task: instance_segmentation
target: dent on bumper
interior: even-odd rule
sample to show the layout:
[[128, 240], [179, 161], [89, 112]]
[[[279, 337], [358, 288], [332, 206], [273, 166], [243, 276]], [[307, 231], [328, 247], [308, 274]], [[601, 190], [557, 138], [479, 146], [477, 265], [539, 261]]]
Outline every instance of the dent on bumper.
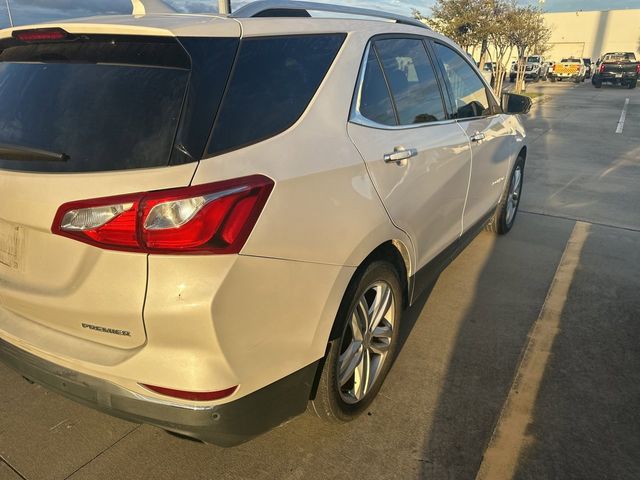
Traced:
[[109, 414], [138, 423], [148, 423], [179, 434], [222, 446], [233, 446], [244, 442], [264, 432], [305, 411], [318, 366], [316, 362], [256, 392], [226, 404], [211, 406], [182, 405], [169, 401], [163, 402], [130, 391], [110, 382], [59, 366], [20, 349], [0, 339], [0, 360], [30, 380], [73, 400]]

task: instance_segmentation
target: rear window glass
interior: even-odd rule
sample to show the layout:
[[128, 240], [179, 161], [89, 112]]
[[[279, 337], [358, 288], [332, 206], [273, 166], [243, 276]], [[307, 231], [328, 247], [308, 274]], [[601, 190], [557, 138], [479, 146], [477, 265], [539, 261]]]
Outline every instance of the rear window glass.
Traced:
[[[189, 78], [189, 58], [175, 41], [147, 41], [140, 38], [135, 41], [119, 40], [38, 45], [15, 45], [0, 51], [0, 168], [13, 170], [51, 172], [89, 172], [154, 167], [168, 164]], [[47, 152], [54, 155], [41, 155], [35, 151]]]
[[632, 53], [617, 53], [613, 54], [607, 54], [604, 58], [603, 62], [631, 62], [635, 61], [635, 55]]
[[208, 150], [210, 154], [220, 153], [258, 142], [282, 132], [295, 123], [302, 114], [317, 91], [345, 38], [345, 34], [305, 35], [243, 39], [225, 97], [222, 102], [214, 127]]

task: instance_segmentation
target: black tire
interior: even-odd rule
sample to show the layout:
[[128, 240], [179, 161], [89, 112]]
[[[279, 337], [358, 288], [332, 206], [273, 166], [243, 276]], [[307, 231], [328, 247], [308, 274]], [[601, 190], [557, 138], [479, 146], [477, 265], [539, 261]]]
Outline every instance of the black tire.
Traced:
[[556, 78], [553, 76], [551, 76], [550, 79], [551, 82], [554, 83], [556, 82]]
[[633, 80], [629, 83], [628, 88], [631, 89], [635, 89], [637, 86], [637, 80]]
[[[503, 197], [497, 207], [493, 216], [487, 225], [485, 229], [499, 235], [505, 235], [512, 229], [516, 219], [520, 202], [524, 180], [525, 159], [520, 155], [515, 163], [511, 173], [510, 179], [506, 187]], [[517, 202], [515, 206], [515, 210], [511, 218], [508, 218], [509, 198], [512, 194], [516, 177], [516, 171], [520, 169], [520, 177], [519, 186], [517, 190]]]
[[[377, 260], [365, 267], [351, 282], [343, 299], [338, 312], [315, 397], [310, 401], [309, 410], [324, 420], [335, 423], [346, 422], [353, 420], [367, 409], [379, 391], [392, 365], [397, 353], [403, 305], [403, 293], [398, 273], [391, 263]], [[338, 379], [340, 356], [347, 351], [344, 343], [354, 339], [349, 335], [352, 330], [350, 321], [361, 298], [377, 282], [381, 282], [390, 287], [393, 298], [393, 305], [384, 316], [385, 321], [393, 310], [392, 332], [386, 356], [373, 384], [358, 402], [345, 402], [343, 388], [338, 385]], [[355, 376], [353, 382], [355, 388]], [[349, 380], [345, 385], [349, 386]]]
[[602, 88], [602, 82], [598, 80], [593, 80], [592, 83], [595, 88], [598, 89]]

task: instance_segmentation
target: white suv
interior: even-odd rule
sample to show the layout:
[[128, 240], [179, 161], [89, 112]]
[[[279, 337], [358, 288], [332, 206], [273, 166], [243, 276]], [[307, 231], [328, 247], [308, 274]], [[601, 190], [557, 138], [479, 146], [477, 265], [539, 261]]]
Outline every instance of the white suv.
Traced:
[[[0, 32], [0, 358], [23, 375], [77, 401], [118, 416], [221, 445], [236, 445], [304, 411], [308, 404], [323, 418], [349, 420], [363, 411], [376, 395], [396, 355], [403, 312], [484, 226], [503, 234], [511, 229], [518, 209], [527, 147], [519, 116], [531, 107], [528, 98], [508, 94], [499, 103], [465, 53], [451, 41], [411, 19], [375, 12], [299, 2], [254, 2], [231, 16], [147, 15], [93, 18]], [[309, 8], [381, 17], [385, 20], [308, 17]]]

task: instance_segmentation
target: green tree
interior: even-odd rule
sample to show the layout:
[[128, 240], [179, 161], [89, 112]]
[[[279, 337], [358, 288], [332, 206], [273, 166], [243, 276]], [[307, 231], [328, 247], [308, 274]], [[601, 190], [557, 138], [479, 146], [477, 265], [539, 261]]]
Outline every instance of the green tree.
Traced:
[[488, 50], [489, 34], [493, 20], [493, 4], [503, 0], [437, 0], [432, 9], [431, 17], [426, 17], [419, 11], [413, 10], [414, 17], [423, 21], [433, 29], [451, 38], [467, 51], [480, 46], [481, 50], [481, 69], [483, 66]]

